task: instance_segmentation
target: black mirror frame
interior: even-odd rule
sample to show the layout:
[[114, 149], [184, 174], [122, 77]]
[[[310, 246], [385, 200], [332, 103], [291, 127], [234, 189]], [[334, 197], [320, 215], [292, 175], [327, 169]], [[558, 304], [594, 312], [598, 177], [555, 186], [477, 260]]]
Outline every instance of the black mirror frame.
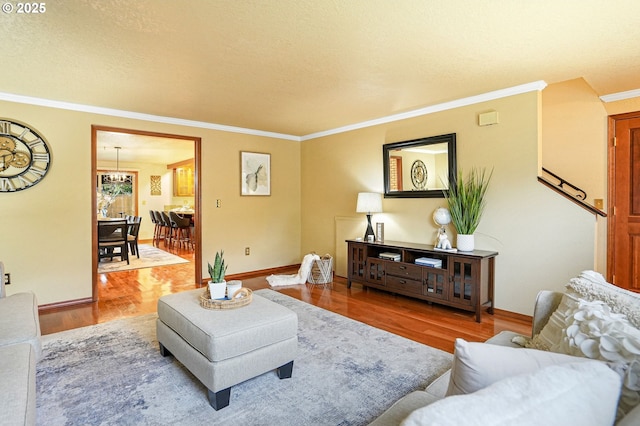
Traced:
[[456, 147], [456, 133], [442, 135], [392, 143], [383, 145], [383, 153], [384, 197], [387, 198], [444, 198], [447, 191], [442, 189], [419, 191], [390, 191], [389, 157], [390, 151], [405, 148], [443, 143], [447, 143], [448, 151], [448, 160], [449, 182], [454, 180], [457, 172]]

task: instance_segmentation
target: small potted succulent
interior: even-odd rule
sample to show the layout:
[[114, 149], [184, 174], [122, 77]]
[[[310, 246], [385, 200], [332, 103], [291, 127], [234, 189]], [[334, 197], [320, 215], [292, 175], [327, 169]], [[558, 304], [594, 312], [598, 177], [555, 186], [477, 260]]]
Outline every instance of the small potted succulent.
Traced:
[[216, 252], [216, 254], [213, 266], [208, 262], [208, 271], [211, 278], [209, 285], [209, 290], [211, 299], [225, 299], [226, 287], [225, 275], [228, 265], [225, 264], [224, 257], [224, 252], [221, 250], [220, 252]]

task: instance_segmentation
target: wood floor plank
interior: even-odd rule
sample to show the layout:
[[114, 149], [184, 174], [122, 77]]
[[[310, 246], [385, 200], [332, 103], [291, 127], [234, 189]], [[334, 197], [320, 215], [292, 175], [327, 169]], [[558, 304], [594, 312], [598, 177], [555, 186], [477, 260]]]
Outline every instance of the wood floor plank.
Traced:
[[[511, 330], [527, 335], [531, 333], [531, 318], [513, 318], [507, 315], [483, 313], [481, 323], [475, 322], [475, 314], [373, 289], [367, 289], [357, 284], [348, 289], [344, 278], [336, 277], [330, 287], [308, 284], [273, 289], [295, 298], [421, 343], [447, 351], [452, 352], [455, 339], [459, 337], [471, 341], [483, 341], [503, 330]], [[98, 274], [98, 302], [62, 308], [40, 311], [41, 333], [46, 334], [105, 322], [121, 318], [156, 312], [157, 300], [164, 295], [199, 288], [195, 281], [193, 253], [185, 250], [173, 249], [167, 251], [187, 259], [191, 263], [105, 274]], [[247, 274], [251, 278], [243, 278], [243, 285], [252, 289], [270, 288], [264, 275]], [[281, 273], [296, 273], [295, 268]]]

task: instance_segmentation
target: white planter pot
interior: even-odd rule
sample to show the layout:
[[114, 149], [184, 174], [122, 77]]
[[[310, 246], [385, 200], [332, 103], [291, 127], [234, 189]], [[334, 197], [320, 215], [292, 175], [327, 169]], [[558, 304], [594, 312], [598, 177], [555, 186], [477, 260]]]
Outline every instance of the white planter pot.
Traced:
[[230, 280], [227, 284], [227, 296], [228, 298], [232, 298], [236, 292], [242, 288], [242, 281], [238, 280]]
[[474, 250], [475, 243], [474, 240], [474, 235], [458, 234], [457, 237], [457, 250], [464, 252], [470, 252]]
[[211, 283], [211, 281], [208, 285], [211, 299], [224, 299], [226, 294], [226, 281], [224, 281], [220, 283]]

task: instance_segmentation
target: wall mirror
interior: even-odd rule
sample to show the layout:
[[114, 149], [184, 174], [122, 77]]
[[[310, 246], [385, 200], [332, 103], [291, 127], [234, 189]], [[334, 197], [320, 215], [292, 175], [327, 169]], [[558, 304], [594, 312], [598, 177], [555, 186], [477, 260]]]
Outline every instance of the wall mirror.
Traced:
[[456, 154], [456, 133], [398, 142], [383, 145], [383, 157], [385, 198], [393, 197], [416, 198], [444, 198], [444, 193], [448, 188], [449, 181], [453, 179], [457, 173]]

